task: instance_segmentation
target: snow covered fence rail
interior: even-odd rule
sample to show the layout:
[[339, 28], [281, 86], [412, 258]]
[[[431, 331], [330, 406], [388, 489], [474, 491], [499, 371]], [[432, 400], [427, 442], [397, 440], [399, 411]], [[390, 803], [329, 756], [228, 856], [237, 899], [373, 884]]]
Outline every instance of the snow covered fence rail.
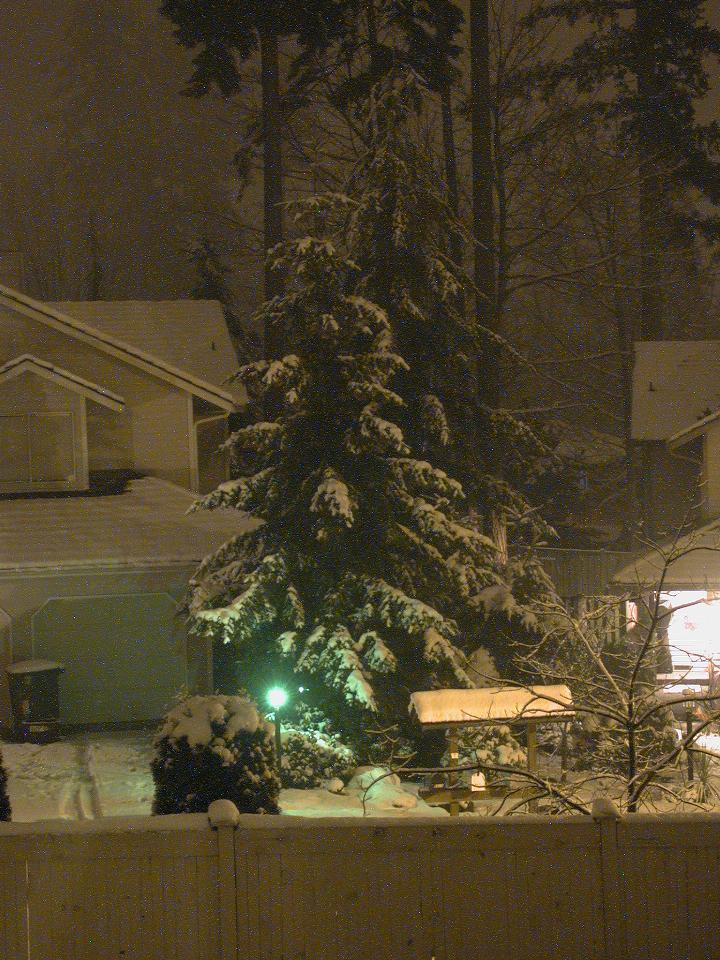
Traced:
[[617, 819], [612, 808], [596, 808], [596, 817], [417, 820], [312, 819], [242, 816], [224, 800], [205, 815], [98, 820], [82, 823], [0, 824], [0, 956], [5, 960], [330, 960], [666, 960], [720, 958], [716, 927], [720, 909], [720, 815], [653, 816], [635, 815]]

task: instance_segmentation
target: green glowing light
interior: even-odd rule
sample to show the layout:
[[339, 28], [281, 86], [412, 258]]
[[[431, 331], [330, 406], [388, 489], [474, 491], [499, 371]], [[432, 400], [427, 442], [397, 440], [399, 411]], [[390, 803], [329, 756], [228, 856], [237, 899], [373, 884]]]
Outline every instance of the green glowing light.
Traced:
[[288, 695], [286, 691], [279, 687], [272, 687], [267, 694], [267, 701], [271, 708], [277, 710], [283, 707], [288, 702]]

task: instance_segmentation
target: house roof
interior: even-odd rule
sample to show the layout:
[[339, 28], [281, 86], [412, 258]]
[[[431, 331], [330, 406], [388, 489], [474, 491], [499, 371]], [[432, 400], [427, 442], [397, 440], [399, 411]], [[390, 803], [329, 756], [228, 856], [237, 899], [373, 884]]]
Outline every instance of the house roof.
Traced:
[[[235, 410], [239, 401], [232, 392], [190, 372], [179, 368], [160, 357], [152, 355], [145, 350], [144, 339], [140, 337], [140, 330], [133, 336], [142, 346], [130, 343], [125, 336], [121, 339], [65, 313], [55, 306], [41, 303], [0, 284], [0, 302], [10, 309], [36, 320], [79, 340], [93, 344], [97, 348], [159, 378], [171, 383], [228, 411]], [[192, 301], [178, 301], [185, 305], [192, 316]]]
[[244, 387], [226, 383], [237, 371], [239, 364], [228, 330], [222, 306], [217, 300], [187, 300], [167, 301], [70, 301], [58, 302], [50, 305], [86, 325], [92, 327], [116, 341], [123, 341], [136, 350], [141, 350], [171, 366], [224, 389], [243, 403], [246, 399]]
[[0, 498], [0, 572], [65, 569], [76, 567], [119, 567], [176, 564], [195, 564], [222, 545], [228, 538], [256, 523], [234, 510], [200, 511], [187, 516], [187, 511], [196, 499], [195, 495], [166, 481], [148, 477], [130, 482], [125, 492], [117, 495], [10, 498]]
[[715, 520], [668, 544], [661, 544], [624, 565], [614, 573], [613, 582], [630, 587], [644, 587], [657, 588], [662, 577], [664, 589], [693, 589], [697, 590], [718, 589], [720, 585], [720, 520]]
[[699, 421], [720, 410], [720, 340], [704, 341], [674, 341], [640, 342], [635, 344], [635, 361], [633, 377], [632, 434], [635, 440], [665, 440], [691, 428]]
[[720, 418], [720, 409], [713, 411], [701, 419], [677, 432], [668, 438], [668, 445], [672, 450], [682, 446], [703, 433], [715, 422]]
[[118, 412], [122, 410], [124, 406], [123, 398], [105, 388], [84, 379], [52, 364], [28, 354], [23, 354], [9, 361], [0, 367], [0, 383], [27, 372], [32, 373], [59, 385]]

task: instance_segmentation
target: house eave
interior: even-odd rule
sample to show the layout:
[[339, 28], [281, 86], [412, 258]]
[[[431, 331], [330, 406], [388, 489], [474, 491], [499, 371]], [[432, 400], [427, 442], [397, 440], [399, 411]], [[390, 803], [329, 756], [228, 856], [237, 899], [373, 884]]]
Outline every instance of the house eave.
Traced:
[[74, 338], [92, 345], [106, 353], [128, 363], [205, 400], [228, 412], [234, 412], [238, 407], [236, 400], [229, 392], [197, 378], [121, 341], [111, 337], [57, 310], [10, 289], [0, 285], [0, 303], [4, 303], [7, 307]]
[[49, 362], [29, 354], [23, 354], [4, 364], [0, 369], [0, 383], [4, 382], [27, 372], [34, 374], [117, 412], [121, 412], [125, 405], [124, 399], [120, 396], [99, 385], [90, 382], [69, 371], [60, 368]]

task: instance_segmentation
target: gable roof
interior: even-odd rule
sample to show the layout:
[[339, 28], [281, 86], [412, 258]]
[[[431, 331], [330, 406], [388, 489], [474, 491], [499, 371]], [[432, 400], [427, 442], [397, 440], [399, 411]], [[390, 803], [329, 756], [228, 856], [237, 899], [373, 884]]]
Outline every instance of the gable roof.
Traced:
[[87, 567], [123, 567], [183, 564], [194, 565], [242, 530], [258, 524], [237, 510], [221, 509], [186, 514], [198, 496], [167, 481], [148, 477], [131, 481], [124, 493], [116, 495], [0, 498], [0, 573], [26, 570], [52, 570]]
[[242, 403], [246, 400], [244, 387], [226, 383], [238, 370], [239, 362], [229, 334], [222, 306], [217, 300], [182, 300], [144, 301], [134, 300], [112, 301], [67, 301], [50, 304], [55, 308], [116, 341], [121, 341], [197, 378], [224, 389]]
[[4, 382], [24, 373], [32, 373], [57, 384], [64, 388], [82, 395], [117, 412], [122, 411], [124, 404], [123, 398], [105, 388], [84, 379], [59, 367], [28, 354], [23, 354], [14, 359], [9, 361], [0, 367], [0, 383]]
[[104, 352], [206, 400], [229, 412], [237, 408], [237, 400], [230, 391], [173, 365], [158, 357], [153, 356], [141, 348], [108, 334], [65, 313], [53, 306], [39, 302], [0, 284], [0, 303], [15, 311], [45, 324], [76, 339], [89, 343]]
[[632, 405], [632, 437], [637, 440], [665, 440], [692, 428], [701, 420], [720, 410], [720, 340], [703, 341], [673, 341], [639, 342], [634, 345], [635, 357]]

